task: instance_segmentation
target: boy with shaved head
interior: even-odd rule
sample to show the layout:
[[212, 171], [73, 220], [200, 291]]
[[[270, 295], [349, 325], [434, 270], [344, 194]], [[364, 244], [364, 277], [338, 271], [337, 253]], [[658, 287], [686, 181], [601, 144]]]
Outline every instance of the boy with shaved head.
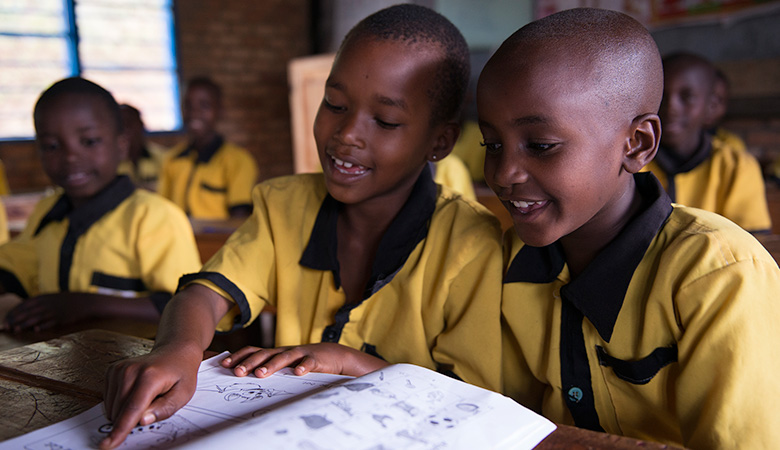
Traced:
[[775, 297], [780, 288], [780, 268], [752, 236], [720, 215], [674, 204], [651, 173], [637, 173], [656, 155], [661, 135], [661, 122], [657, 113], [663, 93], [663, 67], [653, 38], [639, 23], [619, 12], [576, 8], [533, 22], [513, 34], [487, 63], [478, 83], [479, 124], [484, 137], [486, 180], [513, 216], [514, 227], [505, 243], [506, 266], [502, 303], [504, 392], [556, 422], [695, 448], [766, 448], [780, 441], [773, 399], [780, 395], [774, 376], [780, 369], [774, 348], [780, 340], [780, 305]]

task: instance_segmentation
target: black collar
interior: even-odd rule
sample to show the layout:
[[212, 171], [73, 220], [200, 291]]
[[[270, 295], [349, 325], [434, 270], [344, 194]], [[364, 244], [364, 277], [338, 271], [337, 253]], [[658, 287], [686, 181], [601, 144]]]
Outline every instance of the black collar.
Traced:
[[[363, 299], [367, 298], [391, 281], [419, 242], [427, 236], [429, 222], [435, 209], [438, 192], [438, 187], [433, 181], [430, 170], [426, 167], [416, 181], [409, 198], [391, 223], [381, 240], [374, 261], [370, 278]], [[339, 264], [337, 257], [337, 223], [338, 213], [342, 205], [328, 194], [323, 201], [316, 220], [307, 246], [300, 260], [301, 265], [318, 270], [331, 270], [334, 274], [336, 285], [340, 286]]]
[[[650, 172], [634, 174], [635, 183], [643, 199], [642, 209], [607, 246], [596, 257], [577, 278], [561, 288], [561, 296], [575, 306], [596, 328], [603, 339], [609, 341], [631, 279], [651, 242], [665, 223], [672, 211], [671, 202], [658, 181]], [[504, 278], [504, 283], [522, 282], [547, 283], [554, 281], [564, 267], [565, 261], [561, 246], [557, 242], [546, 247], [523, 246], [511, 263]]]
[[202, 152], [199, 152], [195, 149], [194, 144], [190, 143], [183, 151], [176, 156], [178, 158], [187, 157], [191, 152], [195, 152], [197, 156], [196, 162], [201, 163], [207, 163], [222, 146], [224, 143], [224, 139], [221, 135], [217, 135], [203, 150]]
[[675, 155], [675, 153], [666, 147], [660, 146], [654, 159], [658, 165], [670, 178], [677, 174], [688, 172], [697, 167], [709, 157], [711, 153], [711, 147], [712, 135], [706, 132], [701, 132], [700, 145], [689, 159], [684, 161]]
[[70, 221], [69, 228], [75, 230], [81, 230], [82, 233], [107, 213], [115, 208], [135, 191], [135, 186], [127, 176], [119, 175], [96, 195], [79, 208], [74, 208], [67, 195], [62, 195], [40, 222], [35, 232], [35, 236], [51, 222], [58, 222], [67, 217]]

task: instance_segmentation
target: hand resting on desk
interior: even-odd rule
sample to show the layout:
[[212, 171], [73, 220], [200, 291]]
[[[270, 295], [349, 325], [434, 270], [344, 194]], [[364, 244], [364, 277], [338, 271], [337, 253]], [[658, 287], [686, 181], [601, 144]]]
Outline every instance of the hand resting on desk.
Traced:
[[259, 378], [264, 378], [285, 367], [293, 367], [295, 375], [303, 375], [310, 372], [319, 372], [353, 376], [358, 377], [387, 366], [387, 362], [358, 350], [335, 343], [318, 343], [314, 344], [266, 349], [249, 346], [245, 347], [223, 359], [221, 363], [223, 367], [233, 368], [233, 373], [238, 376], [245, 376], [252, 373]]

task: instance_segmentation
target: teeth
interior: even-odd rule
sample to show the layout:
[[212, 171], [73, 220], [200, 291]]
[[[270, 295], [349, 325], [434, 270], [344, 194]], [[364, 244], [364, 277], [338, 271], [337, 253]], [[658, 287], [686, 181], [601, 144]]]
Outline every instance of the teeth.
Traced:
[[537, 204], [541, 204], [543, 202], [539, 201], [530, 202], [520, 201], [511, 201], [514, 207], [518, 208], [522, 208], [524, 209]]
[[354, 165], [353, 164], [348, 162], [344, 162], [344, 167], [349, 168], [350, 168]]
[[344, 161], [337, 158], [333, 157], [334, 160], [337, 165], [344, 165]]

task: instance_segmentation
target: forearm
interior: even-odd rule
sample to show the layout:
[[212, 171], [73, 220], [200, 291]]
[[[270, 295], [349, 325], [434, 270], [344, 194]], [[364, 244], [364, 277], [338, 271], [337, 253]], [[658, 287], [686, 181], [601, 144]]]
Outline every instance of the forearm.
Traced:
[[213, 337], [215, 329], [219, 321], [228, 311], [232, 305], [229, 301], [210, 289], [200, 285], [193, 284], [176, 294], [166, 307], [162, 315], [155, 344], [155, 350], [170, 347], [177, 350], [186, 349], [202, 353], [209, 345]]

